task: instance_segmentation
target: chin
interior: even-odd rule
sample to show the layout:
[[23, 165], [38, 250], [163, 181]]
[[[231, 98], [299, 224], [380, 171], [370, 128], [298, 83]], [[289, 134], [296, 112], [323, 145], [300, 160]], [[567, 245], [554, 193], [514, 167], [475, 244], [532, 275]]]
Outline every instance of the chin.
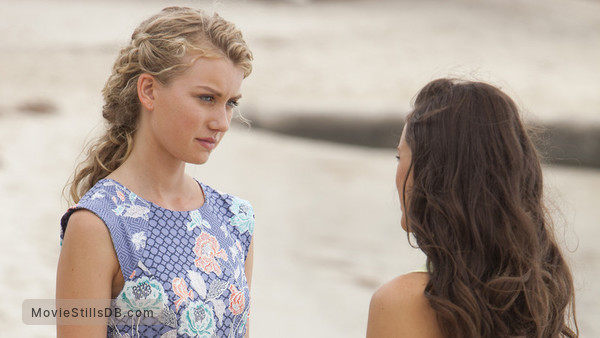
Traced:
[[202, 165], [206, 163], [208, 161], [209, 157], [210, 156], [204, 156], [200, 158], [193, 158], [186, 161], [184, 162], [196, 165]]

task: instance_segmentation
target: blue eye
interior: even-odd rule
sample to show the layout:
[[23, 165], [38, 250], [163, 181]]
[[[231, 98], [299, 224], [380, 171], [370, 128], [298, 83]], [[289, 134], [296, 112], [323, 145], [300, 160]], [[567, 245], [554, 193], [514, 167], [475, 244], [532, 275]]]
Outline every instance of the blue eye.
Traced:
[[226, 104], [231, 108], [234, 108], [239, 106], [239, 102], [237, 101], [230, 101]]
[[214, 97], [213, 97], [209, 95], [201, 95], [197, 97], [199, 98], [199, 99], [206, 102], [210, 102], [214, 101]]

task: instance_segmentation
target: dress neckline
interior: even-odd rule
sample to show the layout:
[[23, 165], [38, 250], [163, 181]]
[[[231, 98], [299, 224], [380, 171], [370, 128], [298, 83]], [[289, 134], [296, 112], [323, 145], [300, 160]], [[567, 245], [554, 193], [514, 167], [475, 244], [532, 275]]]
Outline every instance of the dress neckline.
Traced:
[[135, 194], [136, 198], [150, 205], [159, 210], [168, 211], [172, 213], [189, 213], [195, 211], [200, 211], [205, 208], [209, 202], [207, 191], [208, 186], [200, 182], [194, 178], [194, 180], [199, 186], [204, 197], [204, 201], [202, 205], [196, 208], [188, 210], [175, 210], [163, 207], [151, 201], [149, 201], [141, 197], [136, 193], [123, 184], [114, 179], [110, 178], [103, 178], [98, 182], [107, 182], [105, 181], [111, 182], [116, 185], [129, 192]]

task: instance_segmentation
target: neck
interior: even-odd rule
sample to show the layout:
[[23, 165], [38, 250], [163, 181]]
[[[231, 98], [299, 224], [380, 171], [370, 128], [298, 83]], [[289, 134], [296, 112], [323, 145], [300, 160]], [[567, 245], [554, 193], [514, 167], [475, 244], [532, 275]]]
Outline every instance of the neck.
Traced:
[[174, 157], [165, 151], [157, 151], [158, 147], [148, 138], [143, 135], [136, 133], [131, 154], [123, 164], [107, 177], [119, 182], [142, 198], [165, 208], [175, 210], [191, 210], [201, 206], [204, 200], [202, 192], [197, 183], [185, 173], [185, 162]]

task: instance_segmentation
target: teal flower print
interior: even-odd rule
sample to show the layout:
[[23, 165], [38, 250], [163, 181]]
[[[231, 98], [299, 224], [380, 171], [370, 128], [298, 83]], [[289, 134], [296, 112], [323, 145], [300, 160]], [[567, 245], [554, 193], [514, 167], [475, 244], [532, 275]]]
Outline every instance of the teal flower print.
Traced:
[[238, 228], [238, 230], [242, 233], [248, 232], [252, 235], [254, 228], [254, 212], [251, 204], [247, 201], [233, 196], [231, 205], [229, 209], [234, 215], [230, 220], [230, 224]]
[[116, 305], [120, 308], [126, 311], [130, 310], [135, 311], [142, 310], [140, 311], [149, 310], [156, 315], [160, 314], [163, 309], [163, 307], [168, 301], [167, 297], [161, 284], [156, 280], [145, 277], [142, 277], [134, 281], [126, 281], [122, 291], [117, 297], [116, 301]]
[[180, 319], [181, 323], [178, 332], [180, 334], [186, 334], [193, 337], [209, 338], [213, 337], [215, 330], [215, 320], [213, 310], [201, 301], [190, 302], [183, 312]]
[[190, 212], [190, 215], [191, 221], [187, 223], [187, 230], [190, 231], [197, 227], [201, 229], [202, 229], [203, 226], [207, 228], [211, 228], [211, 227], [208, 221], [204, 220], [201, 215], [200, 211], [196, 210]]

